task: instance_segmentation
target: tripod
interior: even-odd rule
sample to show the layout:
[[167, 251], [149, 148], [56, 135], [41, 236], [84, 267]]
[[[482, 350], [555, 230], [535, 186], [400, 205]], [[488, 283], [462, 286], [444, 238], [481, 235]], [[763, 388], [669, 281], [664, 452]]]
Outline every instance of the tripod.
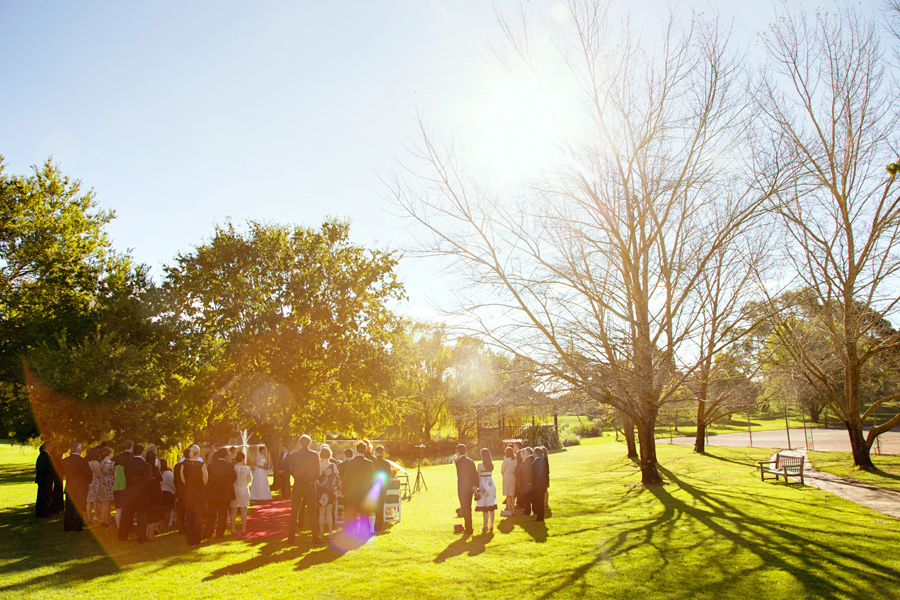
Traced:
[[417, 461], [417, 474], [415, 482], [412, 490], [412, 494], [421, 491], [422, 487], [427, 492], [427, 487], [424, 476], [421, 471], [420, 462], [421, 461]]

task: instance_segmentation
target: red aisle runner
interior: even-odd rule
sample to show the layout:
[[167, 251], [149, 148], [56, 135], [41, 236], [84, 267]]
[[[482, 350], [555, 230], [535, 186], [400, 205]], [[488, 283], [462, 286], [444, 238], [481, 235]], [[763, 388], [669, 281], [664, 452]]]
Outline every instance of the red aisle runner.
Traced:
[[248, 522], [246, 539], [255, 540], [268, 539], [285, 539], [287, 535], [287, 528], [290, 516], [291, 506], [291, 500], [272, 500], [255, 502], [248, 511]]

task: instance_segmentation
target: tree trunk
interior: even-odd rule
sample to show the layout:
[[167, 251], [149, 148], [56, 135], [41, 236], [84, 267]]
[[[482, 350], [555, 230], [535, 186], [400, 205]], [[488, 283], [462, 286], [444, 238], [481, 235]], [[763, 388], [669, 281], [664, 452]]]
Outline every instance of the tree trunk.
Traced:
[[622, 415], [624, 436], [626, 440], [627, 450], [627, 458], [634, 460], [638, 460], [638, 453], [635, 441], [635, 424], [633, 419], [628, 415], [623, 412]]
[[694, 452], [703, 454], [705, 451], [705, 445], [706, 431], [708, 424], [703, 420], [698, 419], [694, 448]]
[[656, 449], [654, 432], [656, 416], [653, 415], [642, 420], [637, 423], [638, 433], [640, 445], [640, 460], [642, 484], [646, 487], [662, 485], [663, 481], [659, 473], [656, 455]]
[[705, 401], [699, 399], [698, 403], [697, 414], [697, 428], [694, 447], [694, 452], [703, 454], [705, 451], [705, 436], [707, 424], [706, 421]]
[[850, 439], [851, 448], [854, 460], [854, 465], [861, 470], [866, 471], [875, 471], [876, 469], [871, 460], [870, 453], [870, 448], [863, 435], [862, 422], [857, 419], [846, 424]]

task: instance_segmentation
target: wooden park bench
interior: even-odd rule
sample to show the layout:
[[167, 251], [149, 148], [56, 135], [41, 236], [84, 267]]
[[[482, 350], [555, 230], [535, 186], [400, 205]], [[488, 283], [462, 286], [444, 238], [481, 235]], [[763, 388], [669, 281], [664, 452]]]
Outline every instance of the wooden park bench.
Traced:
[[759, 461], [758, 466], [761, 476], [762, 481], [766, 481], [767, 475], [774, 475], [774, 479], [777, 481], [779, 477], [784, 477], [786, 484], [791, 476], [800, 478], [800, 483], [805, 486], [804, 477], [804, 457], [779, 454], [776, 454], [775, 460], [765, 461]]

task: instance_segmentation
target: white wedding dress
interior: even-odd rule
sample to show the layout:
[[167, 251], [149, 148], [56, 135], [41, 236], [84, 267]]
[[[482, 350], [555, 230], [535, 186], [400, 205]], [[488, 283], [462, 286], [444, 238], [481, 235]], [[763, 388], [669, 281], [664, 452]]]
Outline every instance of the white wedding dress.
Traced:
[[261, 454], [257, 454], [256, 461], [256, 467], [252, 477], [252, 482], [250, 488], [250, 500], [258, 501], [259, 500], [271, 500], [272, 496], [269, 484], [268, 473], [266, 467], [267, 461]]

